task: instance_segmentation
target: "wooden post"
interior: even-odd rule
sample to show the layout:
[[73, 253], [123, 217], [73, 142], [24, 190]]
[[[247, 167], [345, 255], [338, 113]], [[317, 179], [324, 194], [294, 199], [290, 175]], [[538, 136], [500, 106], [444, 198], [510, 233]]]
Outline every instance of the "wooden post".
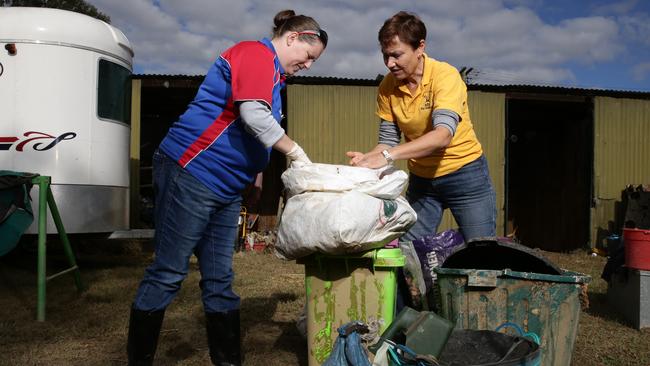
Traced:
[[141, 87], [142, 81], [138, 79], [132, 79], [131, 121], [130, 148], [130, 183], [129, 187], [130, 197], [129, 222], [130, 220], [129, 229], [140, 228], [140, 150], [141, 128]]

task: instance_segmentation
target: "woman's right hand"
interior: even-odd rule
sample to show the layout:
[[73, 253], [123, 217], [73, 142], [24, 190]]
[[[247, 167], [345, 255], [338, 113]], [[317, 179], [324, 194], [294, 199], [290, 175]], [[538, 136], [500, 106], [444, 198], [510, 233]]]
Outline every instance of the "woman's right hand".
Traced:
[[384, 156], [380, 152], [376, 152], [372, 151], [366, 154], [359, 152], [350, 151], [345, 154], [351, 158], [349, 164], [353, 166], [363, 167], [367, 168], [376, 169], [381, 168], [389, 164]]

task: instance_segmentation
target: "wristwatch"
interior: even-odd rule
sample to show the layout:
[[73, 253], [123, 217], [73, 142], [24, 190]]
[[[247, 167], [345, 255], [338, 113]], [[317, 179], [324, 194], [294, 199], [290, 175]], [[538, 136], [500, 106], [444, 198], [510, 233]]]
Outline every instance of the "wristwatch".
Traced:
[[386, 149], [381, 152], [384, 157], [387, 161], [389, 165], [393, 164], [394, 160], [392, 156], [388, 150]]

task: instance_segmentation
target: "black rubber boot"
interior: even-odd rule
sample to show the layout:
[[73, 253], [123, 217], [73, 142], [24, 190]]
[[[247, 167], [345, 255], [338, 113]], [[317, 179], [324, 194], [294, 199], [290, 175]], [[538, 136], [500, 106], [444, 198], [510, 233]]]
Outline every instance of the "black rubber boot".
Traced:
[[128, 366], [145, 366], [152, 365], [157, 346], [159, 336], [162, 323], [164, 316], [165, 310], [155, 311], [151, 312], [138, 310], [132, 308], [130, 315], [128, 339], [127, 344]]
[[240, 325], [240, 312], [238, 309], [226, 312], [206, 313], [206, 326], [211, 360], [213, 365], [222, 366], [240, 366], [242, 362], [241, 354]]

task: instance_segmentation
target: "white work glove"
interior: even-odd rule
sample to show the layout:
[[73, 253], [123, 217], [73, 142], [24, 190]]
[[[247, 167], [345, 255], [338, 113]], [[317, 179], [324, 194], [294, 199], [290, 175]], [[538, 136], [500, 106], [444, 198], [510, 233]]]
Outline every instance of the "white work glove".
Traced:
[[290, 151], [286, 153], [286, 155], [292, 162], [296, 162], [308, 164], [311, 164], [311, 160], [308, 157], [304, 151], [298, 144], [294, 142], [294, 146], [293, 147]]

